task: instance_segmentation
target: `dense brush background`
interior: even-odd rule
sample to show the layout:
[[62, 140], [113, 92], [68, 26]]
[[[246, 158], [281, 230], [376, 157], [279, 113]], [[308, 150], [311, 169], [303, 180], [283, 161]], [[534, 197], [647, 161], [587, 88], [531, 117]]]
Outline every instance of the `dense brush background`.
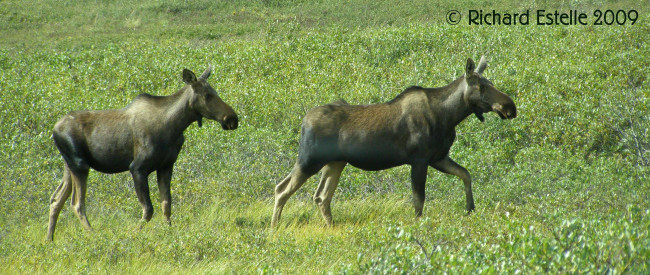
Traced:
[[[0, 1], [0, 264], [0, 273], [134, 273], [440, 273], [650, 273], [650, 26], [647, 6], [635, 1], [536, 1], [534, 5], [514, 4], [500, 0], [443, 4], [431, 1], [362, 0], [138, 1], [4, 1]], [[462, 181], [430, 169], [423, 219], [413, 218], [408, 166], [377, 172], [366, 172], [347, 166], [333, 202], [334, 228], [326, 228], [311, 198], [317, 177], [312, 178], [289, 200], [278, 230], [269, 229], [275, 184], [288, 174], [296, 157], [301, 118], [309, 108], [343, 98], [353, 105], [387, 102], [408, 86], [441, 87], [462, 75], [467, 57], [477, 60], [486, 53], [491, 61], [484, 75], [517, 103], [518, 118], [505, 121], [490, 113], [483, 124], [471, 116], [457, 127], [458, 137], [450, 156], [471, 172], [477, 209], [466, 216]], [[209, 82], [239, 114], [240, 129], [224, 132], [216, 122], [204, 121], [204, 127], [190, 126], [172, 178], [172, 227], [167, 226], [156, 202], [153, 220], [140, 229], [140, 209], [130, 175], [90, 173], [87, 210], [94, 232], [85, 232], [69, 206], [62, 211], [53, 243], [45, 242], [50, 196], [62, 178], [63, 163], [51, 139], [51, 128], [59, 118], [71, 110], [122, 108], [138, 94], [170, 95], [182, 87], [181, 70], [186, 67], [199, 74], [210, 64], [215, 67]], [[466, 14], [468, 9], [519, 11], [541, 9], [567, 11], [574, 9], [590, 14], [596, 9], [636, 9], [640, 16], [634, 25], [614, 26], [524, 26], [487, 26], [447, 25], [444, 14], [452, 8]], [[159, 201], [156, 183], [150, 185], [153, 202]]]

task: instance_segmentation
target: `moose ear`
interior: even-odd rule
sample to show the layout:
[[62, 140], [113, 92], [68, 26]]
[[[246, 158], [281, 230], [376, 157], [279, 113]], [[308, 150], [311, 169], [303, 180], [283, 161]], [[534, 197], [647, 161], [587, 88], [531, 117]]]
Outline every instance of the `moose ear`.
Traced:
[[484, 56], [482, 56], [479, 62], [478, 66], [476, 70], [477, 73], [482, 74], [486, 68], [487, 66], [487, 58]]
[[210, 64], [207, 69], [204, 71], [200, 77], [200, 79], [207, 80], [207, 78], [211, 75], [212, 67]]
[[476, 66], [475, 65], [474, 61], [470, 58], [468, 58], [466, 66], [466, 75], [468, 75], [474, 72]]
[[187, 84], [191, 84], [197, 81], [197, 79], [194, 73], [191, 71], [187, 69], [183, 69], [183, 81]]

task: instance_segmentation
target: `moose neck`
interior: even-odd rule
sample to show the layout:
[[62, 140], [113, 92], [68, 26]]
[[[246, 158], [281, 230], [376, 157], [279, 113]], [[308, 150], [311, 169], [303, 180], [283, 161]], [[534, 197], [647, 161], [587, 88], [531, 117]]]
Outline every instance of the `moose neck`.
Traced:
[[449, 126], [453, 127], [459, 124], [467, 117], [473, 113], [471, 106], [465, 101], [463, 96], [465, 91], [467, 88], [467, 84], [464, 76], [462, 76], [446, 86], [441, 88], [446, 96], [443, 96], [442, 99], [439, 117], [443, 118], [442, 121]]
[[162, 119], [167, 131], [173, 135], [181, 135], [185, 129], [189, 127], [194, 122], [201, 118], [200, 114], [193, 110], [193, 109], [190, 105], [190, 101], [192, 97], [192, 89], [188, 86], [186, 86], [174, 94], [165, 98], [166, 99], [165, 110]]

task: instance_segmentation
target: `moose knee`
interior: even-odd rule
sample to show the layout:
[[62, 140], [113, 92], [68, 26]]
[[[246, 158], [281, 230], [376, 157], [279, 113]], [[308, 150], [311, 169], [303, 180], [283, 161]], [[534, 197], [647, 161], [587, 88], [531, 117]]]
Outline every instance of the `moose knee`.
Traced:
[[73, 204], [72, 207], [74, 212], [78, 215], [82, 214], [84, 209], [83, 208], [80, 204]]
[[276, 185], [275, 189], [275, 193], [276, 195], [279, 194], [283, 193], [286, 188], [286, 184], [281, 184], [283, 183]]
[[313, 199], [315, 203], [319, 205], [322, 204], [323, 200], [322, 198], [318, 197], [314, 197]]
[[460, 168], [457, 174], [456, 174], [465, 184], [466, 185], [471, 185], [471, 176], [467, 169], [460, 167]]

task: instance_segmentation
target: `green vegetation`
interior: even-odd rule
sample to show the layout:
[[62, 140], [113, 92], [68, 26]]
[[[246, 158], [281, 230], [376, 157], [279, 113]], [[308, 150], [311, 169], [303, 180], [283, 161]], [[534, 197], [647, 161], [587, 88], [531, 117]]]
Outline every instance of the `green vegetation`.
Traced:
[[[0, 273], [328, 273], [563, 273], [650, 273], [650, 42], [649, 9], [636, 1], [539, 1], [532, 7], [496, 0], [474, 5], [466, 1], [450, 4], [415, 1], [326, 0], [314, 1], [77, 1], [46, 1], [0, 1]], [[459, 179], [429, 170], [424, 218], [414, 219], [407, 166], [379, 172], [364, 172], [350, 166], [345, 170], [333, 202], [334, 228], [326, 228], [311, 198], [317, 179], [311, 179], [289, 200], [278, 230], [269, 229], [275, 184], [288, 174], [296, 157], [300, 119], [309, 108], [342, 98], [355, 105], [386, 102], [410, 85], [443, 86], [462, 74], [467, 57], [477, 60], [484, 53], [491, 59], [485, 76], [517, 102], [519, 117], [505, 122], [488, 113], [484, 124], [471, 116], [457, 128], [459, 135], [450, 155], [472, 173], [477, 211], [469, 216], [464, 213], [464, 193]], [[204, 121], [204, 128], [190, 127], [172, 179], [172, 227], [167, 226], [156, 203], [153, 221], [140, 228], [140, 209], [129, 173], [106, 175], [91, 171], [87, 203], [88, 217], [95, 231], [85, 232], [68, 206], [61, 212], [54, 243], [45, 242], [50, 196], [62, 178], [62, 161], [50, 138], [52, 125], [67, 112], [79, 109], [121, 108], [141, 92], [167, 96], [182, 86], [181, 69], [203, 70], [209, 63], [215, 67], [210, 82], [240, 115], [240, 129], [224, 132], [217, 123]], [[465, 11], [470, 8], [505, 10], [540, 9], [637, 9], [640, 18], [632, 26], [448, 26], [444, 20], [447, 9]], [[158, 201], [157, 185], [151, 184], [152, 200]]]

